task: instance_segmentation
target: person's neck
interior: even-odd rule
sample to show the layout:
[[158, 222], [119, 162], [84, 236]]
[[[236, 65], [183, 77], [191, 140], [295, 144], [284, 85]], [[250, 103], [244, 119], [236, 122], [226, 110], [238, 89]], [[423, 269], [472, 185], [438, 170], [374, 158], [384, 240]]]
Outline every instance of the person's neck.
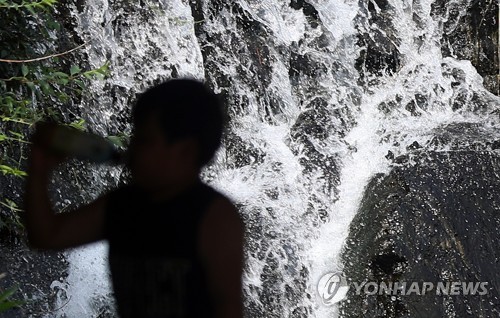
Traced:
[[160, 189], [150, 192], [149, 199], [154, 202], [157, 202], [170, 199], [178, 195], [198, 183], [201, 182], [199, 176], [195, 175], [165, 186]]

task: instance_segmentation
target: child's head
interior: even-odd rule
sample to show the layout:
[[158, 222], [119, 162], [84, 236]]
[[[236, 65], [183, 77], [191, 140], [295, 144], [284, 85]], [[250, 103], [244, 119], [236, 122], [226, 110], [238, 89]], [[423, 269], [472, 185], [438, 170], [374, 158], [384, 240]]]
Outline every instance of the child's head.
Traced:
[[211, 160], [220, 145], [223, 128], [223, 119], [220, 101], [217, 96], [202, 83], [192, 79], [174, 79], [153, 87], [140, 95], [132, 110], [133, 132], [130, 149], [130, 166], [133, 179], [139, 184], [148, 188], [171, 184], [198, 174], [201, 168]]

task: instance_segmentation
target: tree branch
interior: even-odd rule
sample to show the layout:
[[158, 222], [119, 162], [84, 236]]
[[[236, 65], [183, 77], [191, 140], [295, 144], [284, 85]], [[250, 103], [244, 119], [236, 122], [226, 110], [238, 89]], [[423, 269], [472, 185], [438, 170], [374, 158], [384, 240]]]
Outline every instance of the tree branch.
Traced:
[[19, 60], [1, 59], [0, 58], [0, 62], [9, 63], [23, 63], [34, 62], [52, 58], [68, 54], [74, 51], [79, 49], [87, 44], [88, 43], [84, 43], [74, 48], [64, 52], [50, 55], [32, 59]]

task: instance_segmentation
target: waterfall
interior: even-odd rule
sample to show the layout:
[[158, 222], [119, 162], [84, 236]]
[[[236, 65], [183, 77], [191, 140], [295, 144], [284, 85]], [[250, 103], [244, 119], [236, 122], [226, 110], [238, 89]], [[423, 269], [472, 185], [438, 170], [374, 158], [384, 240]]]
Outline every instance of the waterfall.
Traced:
[[[323, 305], [315, 288], [322, 274], [343, 270], [340, 256], [350, 223], [356, 212], [366, 185], [374, 174], [389, 172], [393, 164], [388, 158], [405, 154], [412, 144], [424, 145], [433, 137], [433, 130], [447, 123], [460, 122], [480, 123], [497, 136], [499, 119], [490, 115], [500, 100], [483, 87], [483, 79], [469, 61], [442, 55], [443, 21], [451, 18], [451, 8], [465, 11], [468, 1], [449, 1], [445, 15], [436, 14], [432, 0], [364, 0], [258, 1], [253, 0], [184, 2], [144, 0], [125, 4], [106, 0], [89, 0], [81, 7], [72, 8], [78, 34], [87, 42], [86, 53], [89, 65], [97, 68], [109, 59], [113, 75], [105, 81], [93, 83], [81, 106], [90, 124], [103, 133], [131, 129], [123, 121], [135, 94], [160, 80], [172, 77], [187, 76], [204, 79], [226, 99], [230, 129], [213, 165], [204, 170], [203, 178], [237, 202], [247, 226], [246, 266], [244, 276], [247, 317], [338, 317], [338, 308]], [[69, 252], [70, 267], [63, 302], [69, 302], [58, 312], [69, 317], [96, 316], [105, 300], [111, 300], [105, 259], [106, 245], [98, 244]]]

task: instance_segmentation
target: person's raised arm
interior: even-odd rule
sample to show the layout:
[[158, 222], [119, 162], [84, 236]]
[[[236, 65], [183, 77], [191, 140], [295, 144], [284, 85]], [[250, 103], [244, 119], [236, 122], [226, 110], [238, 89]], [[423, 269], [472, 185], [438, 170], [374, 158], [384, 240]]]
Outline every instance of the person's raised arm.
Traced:
[[64, 158], [52, 155], [34, 143], [31, 148], [24, 199], [25, 219], [29, 243], [34, 248], [58, 250], [77, 246], [103, 239], [104, 212], [106, 204], [107, 195], [102, 195], [94, 201], [69, 212], [57, 213], [53, 210], [48, 193], [48, 187], [51, 173], [54, 167], [64, 160]]
[[235, 207], [228, 199], [222, 197], [214, 200], [213, 204], [209, 208], [202, 224], [200, 232], [200, 240], [201, 250], [208, 276], [208, 281], [215, 304], [215, 313], [217, 318], [243, 318], [243, 312], [242, 277], [244, 262], [244, 255], [243, 251], [244, 243], [244, 225]]

